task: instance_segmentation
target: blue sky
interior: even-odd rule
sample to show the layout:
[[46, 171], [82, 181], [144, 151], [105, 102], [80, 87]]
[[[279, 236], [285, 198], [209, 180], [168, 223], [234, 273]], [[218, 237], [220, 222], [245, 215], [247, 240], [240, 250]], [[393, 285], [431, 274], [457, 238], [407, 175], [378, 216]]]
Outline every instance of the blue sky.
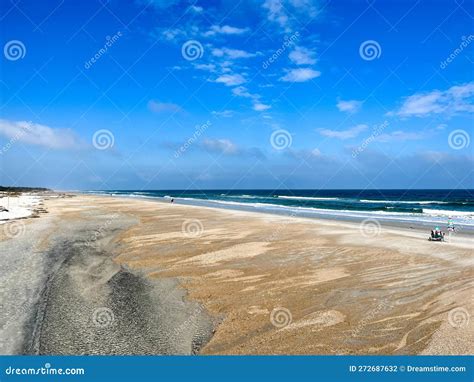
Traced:
[[473, 58], [473, 3], [468, 1], [336, 1], [280, 0], [250, 1], [110, 0], [79, 2], [70, 0], [4, 1], [0, 4], [2, 49], [0, 83], [0, 184], [44, 186], [57, 189], [324, 188], [474, 188], [472, 139], [474, 103]]

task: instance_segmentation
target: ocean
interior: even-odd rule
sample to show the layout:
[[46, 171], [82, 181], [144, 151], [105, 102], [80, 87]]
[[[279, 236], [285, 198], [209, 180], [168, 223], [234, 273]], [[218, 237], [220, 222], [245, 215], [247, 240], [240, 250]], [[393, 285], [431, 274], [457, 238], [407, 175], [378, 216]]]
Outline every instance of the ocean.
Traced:
[[86, 191], [86, 193], [103, 194], [144, 198], [155, 198], [163, 200], [173, 199], [177, 203], [266, 212], [307, 217], [330, 218], [338, 218], [352, 220], [366, 219], [370, 218], [393, 221], [419, 223], [425, 225], [446, 225], [449, 219], [457, 226], [474, 226], [474, 190], [249, 190], [126, 190]]

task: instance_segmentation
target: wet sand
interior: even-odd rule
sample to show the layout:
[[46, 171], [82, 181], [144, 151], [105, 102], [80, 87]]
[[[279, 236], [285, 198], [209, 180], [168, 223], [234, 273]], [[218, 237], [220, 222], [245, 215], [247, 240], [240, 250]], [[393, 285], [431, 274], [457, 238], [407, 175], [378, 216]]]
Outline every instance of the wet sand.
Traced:
[[447, 243], [428, 243], [426, 231], [385, 227], [362, 233], [359, 224], [294, 218], [256, 213], [179, 205], [138, 199], [79, 195], [74, 197], [45, 200], [48, 215], [25, 220], [25, 234], [12, 238], [0, 233], [2, 276], [6, 310], [0, 315], [2, 353], [79, 354], [296, 354], [473, 354], [473, 320], [469, 320], [474, 307], [473, 294], [474, 281], [473, 236], [455, 236]]

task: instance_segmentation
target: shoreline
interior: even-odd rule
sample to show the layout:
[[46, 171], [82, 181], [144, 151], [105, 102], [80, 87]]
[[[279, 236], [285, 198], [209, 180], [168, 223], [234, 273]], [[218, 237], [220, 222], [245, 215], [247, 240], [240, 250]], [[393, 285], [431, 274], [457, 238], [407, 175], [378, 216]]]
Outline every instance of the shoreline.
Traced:
[[[359, 224], [365, 220], [376, 220], [380, 225], [392, 227], [396, 228], [421, 229], [427, 230], [428, 234], [435, 226], [442, 226], [446, 222], [438, 221], [434, 221], [426, 222], [415, 219], [411, 221], [407, 218], [394, 218], [380, 214], [359, 211], [362, 216], [346, 215], [341, 211], [337, 210], [324, 212], [308, 212], [304, 209], [312, 209], [303, 207], [299, 211], [295, 212], [298, 207], [293, 207], [292, 211], [290, 207], [262, 208], [258, 208], [251, 205], [245, 206], [244, 203], [237, 205], [231, 204], [227, 204], [217, 201], [195, 199], [191, 200], [186, 198], [174, 198], [174, 204], [232, 211], [243, 211], [251, 213], [265, 214], [327, 222], [335, 221]], [[162, 203], [169, 203], [169, 199], [160, 197], [153, 197], [130, 195], [112, 195], [100, 193], [85, 192], [87, 193], [76, 192], [70, 194], [77, 195], [94, 195], [100, 197], [108, 197], [154, 201]], [[470, 224], [456, 223], [457, 231], [456, 235], [467, 235], [474, 234], [474, 223]]]
[[[376, 235], [364, 237], [355, 223], [323, 220], [159, 202], [155, 200], [77, 194], [73, 197], [44, 200], [49, 213], [37, 219], [24, 219], [27, 234], [16, 238], [1, 238], [2, 261], [8, 271], [16, 269], [15, 284], [11, 284], [7, 296], [25, 300], [24, 313], [36, 309], [30, 305], [44, 283], [44, 274], [55, 274], [52, 290], [45, 305], [39, 353], [94, 354], [322, 354], [471, 354], [474, 349], [466, 340], [473, 331], [472, 321], [464, 328], [453, 327], [448, 319], [451, 311], [458, 309], [472, 313], [473, 270], [472, 235], [458, 236], [451, 243], [428, 243], [426, 231], [391, 227], [382, 224]], [[112, 326], [96, 327], [90, 322], [96, 308], [109, 308], [113, 314]], [[18, 312], [8, 317], [9, 301], [2, 320], [10, 324], [11, 333], [15, 333], [15, 321], [22, 322]], [[130, 337], [148, 344], [152, 338], [163, 338], [150, 348], [129, 344]], [[71, 250], [72, 255], [58, 271], [52, 272], [52, 264], [58, 265]], [[16, 333], [31, 334], [31, 326], [26, 325]], [[155, 345], [160, 341], [168, 345], [169, 353]], [[104, 310], [106, 322], [111, 312]], [[17, 293], [22, 284], [25, 293]], [[159, 337], [152, 334], [159, 327]], [[65, 337], [69, 346], [61, 345]]]
[[[341, 225], [346, 225], [351, 227], [358, 226], [365, 221], [371, 222], [375, 220], [381, 227], [395, 229], [401, 229], [408, 232], [424, 232], [427, 239], [430, 231], [435, 225], [425, 224], [418, 222], [398, 221], [381, 218], [376, 215], [368, 218], [350, 218], [338, 217], [330, 215], [322, 216], [308, 216], [304, 214], [293, 214], [274, 212], [267, 210], [258, 210], [252, 207], [244, 208], [221, 205], [201, 204], [175, 199], [173, 204], [183, 206], [200, 208], [221, 211], [225, 211], [248, 214], [258, 216], [273, 216], [304, 221], [318, 224]], [[116, 196], [99, 194], [67, 193], [73, 195], [93, 195], [99, 197], [121, 199], [125, 201], [130, 200], [143, 200], [167, 205], [170, 204], [169, 200], [163, 198], [151, 197], [137, 197], [124, 195]], [[456, 232], [450, 236], [454, 239], [457, 237], [462, 238], [467, 238], [474, 237], [474, 226], [467, 226], [460, 224]]]

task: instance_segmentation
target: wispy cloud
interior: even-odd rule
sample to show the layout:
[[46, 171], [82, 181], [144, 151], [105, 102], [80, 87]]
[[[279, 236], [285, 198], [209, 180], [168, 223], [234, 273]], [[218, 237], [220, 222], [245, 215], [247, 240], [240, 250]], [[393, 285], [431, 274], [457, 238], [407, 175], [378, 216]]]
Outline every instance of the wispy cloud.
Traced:
[[245, 78], [242, 75], [238, 74], [223, 74], [216, 79], [215, 82], [225, 84], [223, 85], [230, 86], [236, 86], [242, 84], [246, 82]]
[[217, 116], [218, 117], [230, 118], [231, 117], [235, 114], [234, 113], [232, 110], [224, 110], [220, 111], [212, 111], [212, 114]]
[[256, 111], [264, 111], [269, 109], [272, 107], [269, 105], [267, 105], [259, 102], [255, 102], [253, 106], [253, 109]]
[[442, 99], [443, 97], [443, 93], [439, 91], [432, 91], [434, 92], [423, 94], [416, 94], [407, 98], [404, 103], [400, 109], [397, 113], [400, 116], [424, 116], [428, 115], [432, 113], [442, 113], [445, 109]]
[[229, 139], [224, 138], [222, 139], [206, 139], [201, 143], [201, 148], [209, 152], [216, 153], [227, 156], [253, 157], [264, 160], [265, 156], [260, 149], [254, 147], [248, 148], [239, 147], [239, 146]]
[[474, 97], [474, 82], [470, 82], [462, 85], [452, 87], [445, 91], [435, 90], [425, 93], [418, 93], [406, 98], [399, 110], [395, 113], [390, 113], [403, 117], [412, 117], [410, 116], [424, 117], [436, 114], [442, 114], [448, 116], [465, 112], [470, 113], [474, 112], [473, 95]]
[[253, 98], [256, 96], [252, 94], [251, 94], [246, 87], [242, 86], [238, 86], [238, 87], [232, 89], [232, 93], [237, 96], [247, 98]]
[[292, 50], [289, 54], [289, 59], [293, 62], [298, 65], [311, 65], [316, 63], [315, 54], [313, 51], [304, 47], [299, 46]]
[[194, 66], [196, 69], [203, 70], [211, 72], [215, 72], [216, 70], [216, 65], [214, 64], [195, 64]]
[[194, 5], [192, 5], [188, 8], [191, 12], [192, 11], [196, 13], [200, 13], [204, 10], [203, 7], [198, 6]]
[[148, 107], [150, 111], [157, 113], [168, 112], [172, 113], [182, 111], [182, 109], [179, 105], [172, 103], [158, 102], [160, 101], [154, 100], [150, 100], [148, 103]]
[[212, 54], [217, 57], [224, 57], [230, 59], [249, 58], [254, 57], [257, 55], [254, 53], [250, 53], [246, 51], [243, 50], [226, 48], [225, 47], [223, 48], [216, 48], [212, 50]]
[[345, 130], [319, 129], [317, 130], [322, 136], [344, 140], [356, 137], [362, 132], [368, 129], [368, 126], [364, 124], [360, 124]]
[[340, 111], [349, 113], [353, 114], [359, 111], [362, 105], [362, 101], [352, 100], [343, 101], [345, 100], [339, 100], [337, 104], [337, 107]]
[[280, 78], [280, 80], [287, 82], [305, 82], [314, 78], [318, 77], [322, 74], [321, 73], [310, 68], [299, 68], [295, 69], [292, 69], [287, 71], [286, 75]]
[[323, 158], [323, 154], [321, 152], [318, 148], [315, 148], [311, 150], [305, 149], [296, 150], [291, 148], [290, 148], [286, 150], [287, 155], [294, 159], [301, 160], [309, 161], [317, 159], [319, 160]]
[[376, 139], [382, 142], [389, 142], [397, 140], [399, 141], [418, 140], [424, 139], [429, 137], [433, 133], [421, 132], [415, 132], [398, 130], [393, 132], [384, 134], [380, 134]]
[[214, 25], [212, 25], [210, 30], [204, 33], [205, 36], [213, 36], [217, 34], [232, 35], [241, 35], [248, 32], [251, 29], [247, 28], [240, 28], [227, 25], [222, 26]]
[[202, 147], [208, 151], [220, 153], [228, 155], [237, 154], [239, 150], [235, 144], [231, 140], [227, 139], [205, 139], [202, 143]]
[[243, 86], [239, 86], [232, 89], [232, 93], [236, 96], [251, 99], [253, 103], [253, 110], [261, 112], [261, 111], [265, 111], [271, 108], [271, 106], [263, 103], [262, 101], [261, 103], [261, 96], [257, 94], [253, 94], [249, 92], [247, 88]]
[[281, 27], [283, 32], [290, 32], [292, 28], [292, 21], [297, 17], [299, 21], [298, 25], [301, 25], [302, 20], [311, 19], [317, 16], [320, 11], [316, 1], [312, 0], [265, 0], [262, 6], [267, 15], [267, 19]]
[[72, 130], [68, 129], [63, 129], [53, 128], [45, 125], [24, 121], [18, 121], [0, 120], [0, 134], [10, 139], [32, 145], [42, 146], [51, 149], [75, 149], [85, 147], [85, 144], [79, 140]]
[[[173, 41], [177, 40], [179, 37], [183, 37], [187, 36], [185, 31], [178, 28], [174, 28], [170, 29], [166, 29], [161, 31], [161, 35], [165, 40], [169, 41]], [[151, 36], [156, 38], [160, 38], [160, 34], [159, 36], [160, 31], [156, 30], [151, 32]]]
[[283, 28], [287, 29], [287, 25], [289, 19], [283, 6], [283, 2], [280, 0], [267, 0], [263, 3], [263, 7], [268, 13], [268, 20], [276, 23]]

